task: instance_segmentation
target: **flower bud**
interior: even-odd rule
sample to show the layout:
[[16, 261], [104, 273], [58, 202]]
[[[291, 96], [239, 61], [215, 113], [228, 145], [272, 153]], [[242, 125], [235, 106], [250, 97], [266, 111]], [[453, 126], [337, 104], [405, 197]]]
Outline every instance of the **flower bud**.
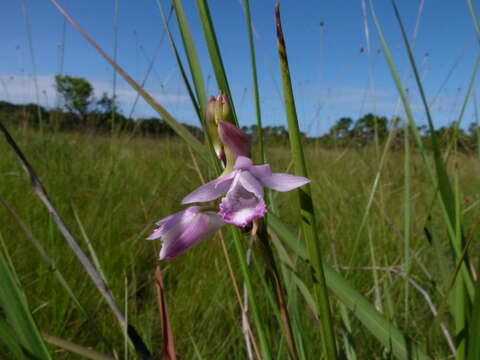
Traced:
[[239, 156], [250, 157], [250, 140], [245, 132], [240, 129], [234, 125], [228, 122], [223, 120], [218, 120], [218, 132], [220, 139], [224, 146], [230, 150], [234, 154], [235, 158]]
[[247, 135], [239, 128], [232, 124], [233, 116], [228, 98], [225, 94], [221, 94], [216, 97], [211, 97], [206, 106], [206, 125], [208, 134], [218, 158], [221, 162], [224, 169], [224, 173], [228, 173], [232, 171], [237, 157], [240, 156], [250, 157], [250, 141]]
[[218, 159], [220, 160], [224, 159], [223, 148], [219, 137], [218, 128], [218, 123], [216, 117], [216, 110], [217, 106], [215, 97], [211, 97], [208, 102], [206, 106], [205, 120], [207, 132], [216, 154]]
[[228, 98], [225, 94], [222, 93], [216, 97], [216, 101], [215, 116], [217, 122], [217, 124], [219, 120], [223, 120], [228, 122], [232, 122], [233, 120], [233, 116]]

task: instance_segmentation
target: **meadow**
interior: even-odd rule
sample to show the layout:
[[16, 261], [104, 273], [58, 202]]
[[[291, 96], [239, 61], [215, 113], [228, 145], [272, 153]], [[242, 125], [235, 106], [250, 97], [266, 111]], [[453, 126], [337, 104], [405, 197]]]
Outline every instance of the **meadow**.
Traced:
[[[201, 180], [212, 176], [206, 162], [197, 159], [197, 169], [187, 148], [178, 138], [152, 138], [76, 133], [55, 133], [19, 128], [12, 133], [37, 171], [58, 210], [87, 253], [90, 243], [112, 290], [150, 348], [162, 349], [162, 333], [154, 282], [154, 271], [158, 263], [159, 242], [144, 240], [157, 220], [180, 209], [177, 199], [200, 184]], [[433, 328], [434, 317], [422, 293], [411, 287], [407, 306], [405, 302], [404, 253], [402, 197], [404, 188], [403, 152], [390, 150], [383, 168], [379, 169], [379, 158], [373, 146], [359, 149], [323, 150], [314, 144], [305, 147], [310, 169], [321, 240], [326, 262], [338, 266], [338, 270], [392, 321], [420, 342], [428, 341], [439, 359], [449, 350], [438, 329]], [[1, 142], [2, 199], [15, 213], [50, 256], [91, 318], [91, 322], [79, 311], [60, 283], [54, 279], [51, 268], [42, 258], [14, 217], [3, 207], [0, 214], [2, 248], [12, 260], [39, 328], [43, 332], [107, 353], [123, 353], [124, 340], [121, 329], [112, 325], [115, 320], [57, 230], [48, 213], [36, 197], [25, 174], [6, 144]], [[175, 259], [161, 263], [176, 349], [180, 358], [226, 359], [246, 357], [240, 317], [240, 309], [232, 285], [219, 237], [215, 236]], [[412, 167], [412, 236], [409, 252], [411, 267], [408, 276], [426, 292], [437, 309], [446, 302], [439, 274], [449, 265], [436, 262], [434, 245], [425, 234], [425, 228], [434, 229], [441, 226], [441, 213], [431, 207], [436, 193], [422, 173], [419, 158], [414, 156]], [[475, 237], [478, 232], [478, 158], [472, 154], [459, 154], [449, 161], [458, 175], [462, 193], [461, 204], [467, 237]], [[351, 340], [360, 359], [385, 357], [385, 351], [338, 302], [334, 300], [332, 308], [335, 320], [345, 324], [336, 331]], [[298, 315], [305, 335], [314, 346], [306, 349], [306, 358], [314, 358], [321, 348], [316, 321], [311, 310], [303, 305]], [[288, 193], [275, 196], [275, 211], [297, 233], [299, 218], [295, 194]], [[288, 147], [267, 143], [273, 170], [281, 172], [290, 171], [291, 161]], [[277, 325], [268, 314], [268, 300], [259, 296], [272, 347], [281, 349]], [[362, 224], [373, 182], [379, 170], [381, 177], [366, 223]], [[447, 252], [447, 238], [444, 232], [435, 230], [434, 237]], [[54, 349], [54, 358], [76, 358], [71, 353]], [[232, 238], [224, 231], [227, 251], [233, 253]], [[232, 267], [236, 269], [236, 258], [231, 255]], [[450, 318], [443, 319], [450, 325]]]
[[[201, 129], [181, 123], [116, 61], [116, 52], [111, 58], [56, 0], [51, 2], [78, 34], [157, 112], [160, 118], [138, 119], [121, 115], [115, 95], [93, 101], [91, 85], [85, 79], [59, 75], [54, 78], [64, 107], [47, 109], [35, 104], [0, 103], [0, 231], [0, 356], [15, 359], [246, 359], [403, 359], [441, 359], [476, 360], [480, 358], [480, 281], [478, 277], [479, 184], [480, 125], [474, 91], [480, 56], [476, 61], [462, 95], [460, 110], [448, 128], [436, 129], [422, 75], [395, 1], [391, 2], [418, 99], [414, 105], [397, 67], [371, 1], [368, 10], [399, 99], [403, 111], [390, 118], [368, 114], [355, 121], [341, 117], [328, 134], [310, 139], [300, 129], [279, 3], [273, 7], [282, 104], [288, 127], [263, 127], [252, 24], [248, 0], [244, 4], [256, 125], [242, 130], [242, 119], [238, 118], [207, 0], [196, 0], [196, 9], [218, 92], [209, 95], [189, 23], [180, 0], [171, 2], [180, 38], [173, 37], [161, 4], [157, 3], [171, 49]], [[230, 177], [194, 199], [207, 205], [158, 225], [157, 221], [183, 209], [181, 198], [220, 176]], [[211, 225], [216, 234], [181, 255], [174, 244], [199, 240]], [[472, 102], [475, 106], [475, 121], [468, 134], [461, 128], [465, 112]], [[247, 157], [255, 164], [269, 163], [274, 173], [290, 173], [297, 177], [272, 175], [266, 168], [253, 168]], [[472, 1], [467, 1], [475, 30], [480, 38], [480, 27]], [[225, 188], [220, 205], [210, 194]], [[161, 240], [146, 240], [157, 225]], [[159, 251], [169, 247], [171, 259], [159, 259]], [[426, 125], [419, 125], [419, 108]], [[231, 221], [237, 215], [249, 221]], [[362, 0], [365, 22], [367, 6]]]

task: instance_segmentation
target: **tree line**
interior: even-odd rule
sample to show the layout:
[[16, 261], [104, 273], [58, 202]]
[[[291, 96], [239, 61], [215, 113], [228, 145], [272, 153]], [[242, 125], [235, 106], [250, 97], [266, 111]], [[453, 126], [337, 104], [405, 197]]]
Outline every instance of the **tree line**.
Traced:
[[[133, 132], [138, 135], [161, 136], [177, 136], [163, 119], [155, 117], [137, 118], [126, 117], [120, 110], [116, 99], [104, 92], [98, 99], [94, 95], [93, 86], [85, 79], [77, 77], [57, 75], [55, 79], [55, 88], [60, 100], [57, 106], [51, 109], [35, 104], [15, 104], [0, 100], [0, 120], [19, 125], [23, 124], [63, 131], [74, 130], [104, 132]], [[202, 130], [195, 126], [184, 124], [195, 136], [201, 138], [203, 134]]]
[[[85, 130], [103, 132], [113, 131], [134, 133], [139, 135], [158, 136], [177, 136], [163, 119], [155, 117], [142, 118], [134, 119], [123, 115], [119, 109], [116, 99], [106, 93], [102, 94], [99, 99], [95, 98], [93, 86], [86, 79], [64, 75], [56, 75], [55, 80], [55, 87], [59, 96], [60, 103], [54, 108], [48, 109], [36, 104], [14, 104], [4, 101], [0, 101], [0, 119], [15, 124], [23, 123], [36, 126], [42, 125], [56, 130]], [[405, 138], [405, 122], [399, 117], [390, 118], [369, 113], [355, 120], [349, 117], [342, 117], [335, 122], [328, 132], [318, 137], [308, 137], [302, 132], [303, 139], [307, 142], [315, 141], [326, 147], [357, 147], [375, 143], [384, 143], [390, 134], [393, 147], [401, 147]], [[439, 128], [435, 132], [441, 144], [445, 146], [450, 143], [456, 137], [458, 149], [463, 150], [474, 150], [480, 143], [480, 127], [475, 123], [470, 124], [467, 130], [460, 127], [454, 122], [446, 126]], [[263, 135], [270, 143], [288, 143], [288, 130], [283, 126], [266, 126], [262, 128]], [[255, 142], [259, 135], [259, 130], [257, 125], [241, 127]], [[200, 138], [203, 134], [202, 130], [195, 126], [184, 124], [196, 136]], [[418, 127], [421, 137], [430, 137], [430, 131], [423, 125]]]

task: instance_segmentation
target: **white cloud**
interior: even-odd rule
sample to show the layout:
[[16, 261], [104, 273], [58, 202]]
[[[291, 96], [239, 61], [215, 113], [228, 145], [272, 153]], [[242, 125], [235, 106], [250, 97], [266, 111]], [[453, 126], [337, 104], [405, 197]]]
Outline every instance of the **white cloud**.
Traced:
[[[37, 103], [37, 98], [33, 76], [21, 74], [22, 75], [2, 74], [0, 77], [0, 99], [14, 103]], [[54, 75], [38, 75], [37, 78], [39, 103], [44, 106], [49, 107], [55, 106], [57, 102], [57, 95], [54, 84]], [[186, 105], [190, 103], [189, 97], [185, 94], [170, 92], [167, 89], [157, 88], [146, 89], [153, 98], [160, 104], [164, 106], [171, 106]], [[127, 84], [119, 81], [116, 92], [120, 104], [122, 108], [129, 111], [138, 93]], [[87, 79], [92, 85], [94, 89], [94, 93], [97, 100], [104, 92], [112, 96], [112, 82], [101, 80], [95, 80]]]

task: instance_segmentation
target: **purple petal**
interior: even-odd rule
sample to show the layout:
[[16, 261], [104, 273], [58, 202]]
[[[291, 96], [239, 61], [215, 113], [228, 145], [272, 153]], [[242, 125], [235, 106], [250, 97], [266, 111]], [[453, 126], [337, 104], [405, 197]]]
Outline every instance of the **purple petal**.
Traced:
[[233, 225], [242, 227], [263, 216], [267, 210], [263, 197], [257, 196], [252, 192], [248, 191], [243, 185], [241, 179], [243, 173], [236, 177], [231, 187], [226, 196], [221, 201], [219, 214], [225, 222]]
[[258, 179], [259, 179], [273, 175], [269, 164], [265, 164], [263, 165], [259, 165], [253, 166], [249, 169], [250, 173]]
[[240, 129], [234, 125], [228, 122], [223, 120], [218, 120], [218, 130], [220, 138], [226, 147], [227, 147], [232, 151], [235, 156], [243, 156], [248, 157], [250, 154], [250, 141], [247, 135]]
[[180, 216], [180, 212], [168, 216], [156, 222], [156, 224], [158, 227], [167, 228], [172, 224], [173, 224], [176, 222], [176, 218]]
[[162, 236], [162, 232], [160, 228], [156, 228], [147, 238], [147, 240], [154, 240], [160, 238]]
[[227, 192], [236, 173], [237, 172], [233, 172], [225, 176], [214, 180], [208, 183], [201, 186], [185, 197], [183, 199], [181, 203], [186, 204], [197, 202], [205, 202], [214, 200], [221, 196]]
[[234, 167], [235, 169], [240, 170], [247, 170], [251, 168], [253, 164], [251, 159], [247, 157], [243, 156], [238, 156], [240, 157], [237, 157]]
[[183, 211], [168, 216], [164, 218], [157, 222], [156, 221], [156, 225], [159, 227], [146, 239], [149, 240], [154, 240], [159, 238], [160, 237], [179, 221], [182, 216]]
[[158, 235], [162, 238], [163, 242], [160, 254], [160, 260], [169, 259], [177, 256], [183, 253], [190, 248], [214, 234], [224, 223], [216, 213], [208, 211], [203, 211], [205, 208], [194, 206], [186, 209], [176, 214], [175, 219], [175, 223], [170, 225], [168, 230], [160, 228], [155, 231], [150, 237], [154, 237]]
[[241, 184], [248, 192], [252, 193], [256, 196], [259, 197], [263, 197], [264, 194], [262, 185], [259, 182], [250, 172], [246, 171], [241, 171], [238, 175], [238, 179]]
[[261, 183], [266, 187], [273, 189], [277, 191], [283, 192], [292, 190], [305, 184], [310, 182], [310, 180], [304, 177], [296, 176], [288, 174], [280, 173], [274, 173], [268, 177], [264, 177], [260, 179]]

